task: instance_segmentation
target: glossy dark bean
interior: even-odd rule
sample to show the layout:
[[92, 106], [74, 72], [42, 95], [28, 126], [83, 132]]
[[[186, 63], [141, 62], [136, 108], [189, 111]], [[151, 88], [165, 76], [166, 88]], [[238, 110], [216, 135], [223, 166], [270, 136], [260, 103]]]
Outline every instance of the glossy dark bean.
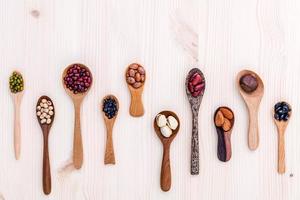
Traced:
[[278, 102], [274, 107], [274, 113], [275, 111], [274, 117], [276, 120], [283, 121], [288, 121], [289, 117], [290, 117], [290, 113], [291, 109], [289, 105], [285, 102]]
[[118, 111], [117, 104], [115, 100], [115, 99], [108, 97], [110, 98], [105, 99], [103, 103], [103, 111], [108, 118], [110, 119], [114, 117], [117, 113]]

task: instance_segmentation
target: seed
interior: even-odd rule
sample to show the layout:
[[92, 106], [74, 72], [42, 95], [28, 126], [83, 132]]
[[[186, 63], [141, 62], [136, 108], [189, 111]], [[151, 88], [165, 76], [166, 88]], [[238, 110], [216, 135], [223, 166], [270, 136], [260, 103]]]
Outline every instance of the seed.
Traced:
[[134, 84], [135, 83], [135, 79], [133, 77], [129, 77], [128, 76], [127, 81], [129, 84]]
[[129, 71], [129, 76], [131, 77], [135, 77], [135, 72], [136, 74], [135, 70], [131, 69]]
[[224, 117], [230, 120], [233, 119], [233, 114], [229, 109], [225, 108], [220, 108], [220, 111], [223, 113]]
[[38, 113], [37, 111], [37, 116], [40, 116], [41, 114], [40, 110]]
[[41, 122], [42, 124], [46, 123], [47, 120], [46, 119], [42, 119]]
[[142, 83], [141, 82], [137, 82], [133, 84], [133, 87], [137, 89], [138, 88], [142, 86]]
[[55, 113], [53, 111], [49, 111], [49, 115], [53, 116], [52, 115]]
[[47, 124], [50, 124], [52, 120], [51, 119], [47, 119]]
[[23, 91], [24, 88], [24, 84], [22, 75], [16, 72], [13, 72], [9, 79], [9, 87], [12, 93], [17, 93]]
[[136, 73], [135, 75], [135, 79], [138, 83], [139, 82], [141, 81], [141, 77], [140, 73]]
[[215, 122], [216, 126], [221, 127], [224, 123], [224, 117], [221, 111], [218, 111], [215, 118]]
[[226, 132], [230, 130], [231, 128], [231, 122], [226, 118], [224, 118], [224, 124], [222, 126], [223, 130]]
[[243, 76], [242, 76], [239, 83], [241, 87], [245, 92], [250, 93], [254, 92], [257, 88], [258, 86], [258, 82], [256, 76], [253, 74], [247, 74]]
[[134, 69], [134, 70], [138, 69], [139, 65], [135, 63], [134, 63], [130, 65], [129, 68]]

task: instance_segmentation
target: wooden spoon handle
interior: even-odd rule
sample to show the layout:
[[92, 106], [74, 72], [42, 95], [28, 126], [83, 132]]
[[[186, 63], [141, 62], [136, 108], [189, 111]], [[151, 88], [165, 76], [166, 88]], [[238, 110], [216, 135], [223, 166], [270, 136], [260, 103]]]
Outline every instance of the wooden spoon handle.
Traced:
[[21, 135], [20, 118], [20, 103], [18, 102], [15, 103], [14, 120], [14, 143], [15, 157], [17, 161], [20, 157], [21, 143]]
[[249, 122], [248, 139], [248, 145], [251, 151], [252, 150], [256, 150], [258, 148], [259, 142], [259, 136], [258, 119], [258, 113], [257, 109], [251, 108], [249, 108]]
[[107, 136], [106, 145], [105, 158], [104, 163], [107, 164], [115, 164], [115, 159], [113, 143], [112, 131], [112, 127], [108, 127], [107, 130]]
[[285, 173], [285, 144], [284, 133], [279, 133], [278, 136], [278, 173], [281, 174]]
[[226, 160], [227, 155], [226, 151], [226, 147], [225, 142], [224, 133], [222, 129], [221, 128], [217, 128], [218, 140], [217, 147], [217, 151], [218, 159], [223, 162], [227, 161]]
[[144, 108], [142, 100], [142, 94], [140, 90], [136, 91], [131, 91], [131, 97], [130, 110], [130, 114], [135, 117], [143, 116], [144, 114]]
[[170, 190], [171, 186], [171, 176], [170, 159], [170, 146], [171, 145], [168, 144], [164, 145], [163, 156], [161, 171], [161, 189], [166, 192]]
[[49, 129], [47, 128], [43, 128], [44, 142], [43, 159], [43, 190], [46, 195], [50, 194], [51, 190], [51, 176], [50, 163], [49, 158], [48, 141]]
[[193, 111], [192, 133], [191, 150], [191, 174], [194, 175], [198, 175], [199, 173], [199, 145], [198, 128], [198, 113], [194, 113], [197, 111]]
[[75, 111], [75, 119], [74, 134], [73, 153], [73, 158], [74, 166], [76, 169], [80, 169], [82, 167], [83, 159], [83, 148], [81, 132], [80, 111], [81, 113], [81, 103], [74, 103]]
[[228, 161], [230, 160], [232, 155], [231, 142], [231, 133], [225, 132], [224, 135], [225, 146], [226, 152], [226, 160], [224, 161]]

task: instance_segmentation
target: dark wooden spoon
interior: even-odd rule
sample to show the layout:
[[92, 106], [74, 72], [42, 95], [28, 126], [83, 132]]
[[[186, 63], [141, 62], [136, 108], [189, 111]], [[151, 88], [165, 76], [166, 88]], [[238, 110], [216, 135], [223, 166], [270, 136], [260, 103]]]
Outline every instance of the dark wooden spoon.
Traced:
[[[195, 175], [199, 174], [199, 146], [198, 125], [198, 115], [203, 96], [205, 89], [205, 79], [203, 74], [198, 68], [194, 68], [189, 71], [189, 72], [186, 78], [185, 86], [186, 88], [186, 92], [189, 102], [191, 106], [192, 114], [192, 131], [191, 152], [191, 175]], [[199, 73], [202, 78], [204, 83], [204, 87], [202, 92], [201, 93], [201, 94], [194, 98], [189, 90], [188, 85], [190, 79], [195, 73]]]
[[169, 137], [167, 137], [163, 136], [159, 128], [156, 123], [156, 117], [154, 120], [154, 128], [157, 135], [160, 139], [163, 145], [163, 157], [161, 169], [161, 177], [160, 179], [161, 189], [166, 192], [170, 190], [171, 186], [171, 176], [170, 157], [170, 147], [172, 142], [176, 136], [180, 128], [180, 122], [178, 117], [174, 112], [168, 111], [163, 111], [158, 114], [160, 114], [165, 115], [167, 119], [167, 117], [172, 116], [176, 119], [178, 123], [178, 127], [174, 130], [172, 131], [172, 135]]
[[[214, 115], [214, 119], [215, 125], [217, 131], [218, 137], [218, 145], [217, 151], [218, 159], [223, 162], [226, 162], [230, 160], [232, 155], [231, 140], [231, 135], [235, 120], [233, 111], [230, 108], [226, 107], [219, 107], [216, 111]], [[226, 118], [231, 125], [229, 130], [224, 130], [223, 127], [219, 126], [216, 121], [217, 121], [218, 112], [221, 112], [223, 117]], [[231, 113], [231, 119], [225, 117], [223, 113], [222, 114], [223, 109], [225, 109]]]
[[51, 118], [51, 123], [49, 124], [42, 124], [39, 117], [37, 115], [37, 118], [43, 133], [44, 146], [43, 155], [43, 190], [46, 195], [50, 194], [51, 192], [51, 173], [49, 157], [48, 142], [48, 138], [50, 130], [52, 126], [55, 115], [55, 108], [52, 100], [47, 96], [41, 96], [38, 101], [37, 104], [36, 109], [38, 105], [39, 106], [42, 100], [42, 99], [46, 99], [48, 101], [52, 102], [53, 110], [53, 115]]

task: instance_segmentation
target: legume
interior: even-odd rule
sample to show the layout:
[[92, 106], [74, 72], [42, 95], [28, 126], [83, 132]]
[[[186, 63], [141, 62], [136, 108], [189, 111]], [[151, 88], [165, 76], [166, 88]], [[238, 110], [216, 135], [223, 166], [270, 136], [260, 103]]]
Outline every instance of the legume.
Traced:
[[134, 87], [135, 89], [140, 88], [143, 84], [145, 80], [145, 72], [144, 68], [140, 65], [136, 63], [132, 63], [128, 68], [126, 74], [126, 79], [127, 83]]
[[190, 78], [188, 83], [188, 87], [189, 91], [192, 95], [194, 97], [198, 97], [199, 95], [203, 95], [203, 94], [205, 87], [205, 82], [202, 76], [197, 72], [195, 72]]
[[275, 111], [274, 117], [276, 120], [281, 121], [288, 121], [289, 117], [290, 117], [290, 113], [292, 110], [290, 106], [285, 102], [278, 102], [274, 107], [274, 113]]
[[22, 92], [24, 88], [24, 83], [23, 78], [21, 74], [17, 72], [13, 72], [9, 79], [9, 83], [11, 92], [14, 93]]
[[241, 87], [245, 92], [250, 93], [254, 92], [257, 88], [258, 86], [258, 82], [256, 76], [253, 74], [247, 74], [243, 76], [242, 76], [239, 83]]
[[104, 98], [103, 105], [103, 111], [108, 118], [111, 119], [116, 116], [117, 112], [118, 112], [118, 108], [116, 100], [113, 98], [109, 97], [105, 99]]
[[44, 98], [45, 99], [42, 99], [40, 103], [36, 108], [36, 114], [39, 118], [41, 124], [51, 124], [52, 120], [53, 120], [54, 112], [54, 106], [52, 102], [53, 101], [48, 100]]

